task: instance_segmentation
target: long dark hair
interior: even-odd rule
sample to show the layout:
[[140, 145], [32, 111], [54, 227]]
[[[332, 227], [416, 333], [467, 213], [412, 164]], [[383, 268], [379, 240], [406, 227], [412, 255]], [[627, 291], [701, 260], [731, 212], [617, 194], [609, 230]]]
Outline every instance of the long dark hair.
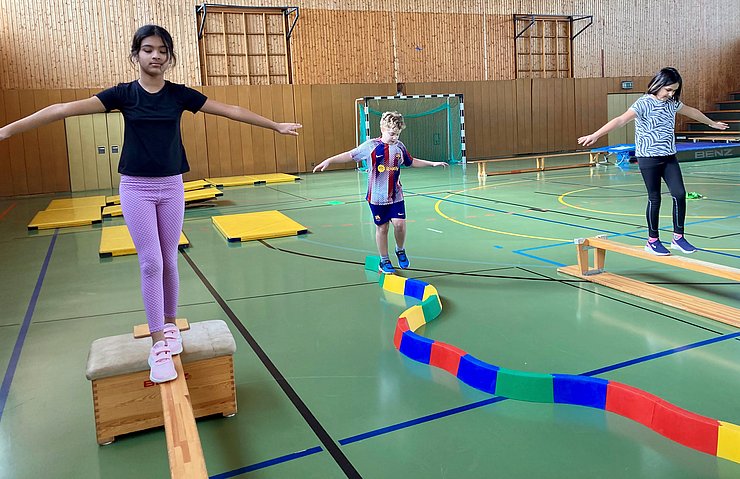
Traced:
[[682, 78], [678, 71], [672, 67], [664, 67], [650, 80], [646, 93], [649, 94], [656, 95], [660, 89], [668, 85], [678, 83], [678, 87], [673, 96], [674, 100], [679, 101], [682, 89]]
[[167, 50], [168, 60], [171, 61], [171, 66], [176, 65], [176, 56], [174, 50], [172, 37], [168, 31], [162, 27], [157, 25], [150, 24], [140, 27], [135, 33], [132, 42], [130, 54], [129, 58], [132, 64], [135, 64], [135, 58], [137, 58], [143, 40], [148, 37], [155, 36], [161, 38]]

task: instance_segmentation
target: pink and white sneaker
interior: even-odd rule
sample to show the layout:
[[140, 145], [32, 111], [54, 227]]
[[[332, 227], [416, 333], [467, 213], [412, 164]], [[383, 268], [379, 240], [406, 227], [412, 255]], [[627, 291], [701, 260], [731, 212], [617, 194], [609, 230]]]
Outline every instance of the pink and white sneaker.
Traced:
[[170, 349], [172, 355], [180, 354], [183, 350], [182, 339], [181, 334], [179, 328], [175, 324], [171, 323], [165, 323], [163, 330], [163, 333], [166, 340], [167, 345]]
[[174, 365], [170, 349], [164, 341], [157, 341], [152, 347], [149, 355], [148, 362], [150, 369], [150, 380], [155, 383], [161, 383], [170, 381], [177, 378], [177, 372]]

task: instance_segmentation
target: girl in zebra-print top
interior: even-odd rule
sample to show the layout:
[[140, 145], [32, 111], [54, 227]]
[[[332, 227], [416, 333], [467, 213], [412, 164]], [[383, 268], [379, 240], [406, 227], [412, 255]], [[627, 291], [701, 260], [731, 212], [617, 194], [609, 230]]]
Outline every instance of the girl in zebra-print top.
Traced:
[[645, 250], [657, 255], [670, 255], [669, 251], [659, 240], [658, 225], [661, 196], [661, 178], [667, 185], [673, 200], [673, 235], [671, 247], [688, 254], [698, 250], [684, 238], [684, 222], [686, 214], [686, 192], [676, 153], [674, 130], [676, 112], [716, 129], [723, 130], [729, 128], [726, 123], [711, 120], [700, 111], [681, 102], [682, 78], [676, 69], [668, 67], [660, 70], [650, 82], [645, 95], [641, 97], [624, 113], [608, 122], [594, 133], [578, 138], [578, 144], [585, 146], [591, 146], [602, 136], [626, 124], [632, 120], [636, 121], [635, 132], [636, 156], [640, 170], [648, 192], [648, 203], [646, 213], [649, 235]]

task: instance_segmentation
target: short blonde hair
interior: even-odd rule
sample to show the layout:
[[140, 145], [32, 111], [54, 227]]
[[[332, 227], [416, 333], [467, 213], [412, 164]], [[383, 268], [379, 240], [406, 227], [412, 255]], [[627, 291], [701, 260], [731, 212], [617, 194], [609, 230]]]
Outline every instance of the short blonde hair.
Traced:
[[399, 112], [395, 111], [387, 111], [382, 114], [380, 122], [380, 126], [383, 127], [400, 132], [406, 127], [403, 117]]

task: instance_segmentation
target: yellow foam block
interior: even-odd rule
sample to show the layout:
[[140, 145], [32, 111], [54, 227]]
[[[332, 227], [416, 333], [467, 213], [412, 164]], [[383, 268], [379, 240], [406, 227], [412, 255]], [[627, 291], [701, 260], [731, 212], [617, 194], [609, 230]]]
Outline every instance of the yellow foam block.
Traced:
[[93, 196], [91, 197], [82, 197], [59, 199], [52, 200], [47, 207], [46, 210], [64, 209], [73, 208], [96, 206], [99, 208], [106, 205], [106, 196]]
[[196, 180], [192, 181], [184, 182], [184, 190], [189, 191], [213, 186], [205, 180], [201, 179], [202, 180]]
[[435, 295], [439, 297], [439, 295], [435, 287], [429, 284], [427, 284], [424, 289], [422, 300], [423, 301], [427, 299], [432, 296], [436, 296]]
[[399, 317], [406, 317], [409, 327], [409, 329], [413, 332], [420, 327], [426, 324], [426, 321], [424, 317], [422, 308], [418, 305], [415, 305], [403, 312]]
[[383, 285], [383, 289], [390, 292], [402, 295], [404, 294], [406, 278], [405, 278], [391, 274], [386, 274], [384, 278]]
[[61, 227], [67, 227], [87, 225], [102, 221], [100, 206], [87, 206], [83, 207], [60, 209], [46, 210], [38, 212], [27, 226], [30, 229], [49, 229]]
[[122, 216], [122, 210], [120, 204], [117, 204], [113, 205], [105, 206], [102, 211], [102, 216], [105, 217], [109, 217]]
[[212, 217], [213, 225], [230, 241], [244, 241], [282, 237], [306, 233], [307, 228], [276, 210], [260, 212], [217, 216]]
[[250, 177], [245, 175], [239, 176], [206, 178], [205, 181], [212, 185], [217, 186], [236, 186], [252, 184], [255, 182]]
[[223, 194], [219, 189], [211, 187], [211, 188], [200, 189], [194, 190], [185, 191], [184, 197], [186, 203], [205, 200], [214, 198]]
[[[132, 239], [126, 225], [103, 227], [101, 234], [101, 238], [99, 250], [99, 255], [102, 257], [129, 255], [136, 254], [136, 250]], [[182, 231], [179, 242], [179, 246], [189, 246], [189, 241]]]
[[250, 175], [248, 176], [256, 183], [274, 183], [289, 182], [293, 182], [300, 179], [299, 177], [292, 175], [281, 173], [270, 173], [272, 174]]
[[734, 462], [740, 463], [740, 426], [730, 423], [719, 421], [720, 424], [718, 438], [717, 456]]
[[106, 204], [109, 205], [116, 205], [120, 204], [120, 195], [114, 195], [110, 196], [106, 196]]

